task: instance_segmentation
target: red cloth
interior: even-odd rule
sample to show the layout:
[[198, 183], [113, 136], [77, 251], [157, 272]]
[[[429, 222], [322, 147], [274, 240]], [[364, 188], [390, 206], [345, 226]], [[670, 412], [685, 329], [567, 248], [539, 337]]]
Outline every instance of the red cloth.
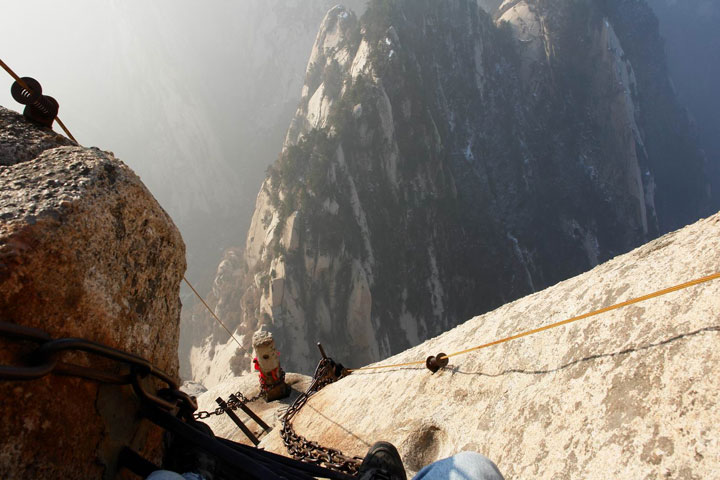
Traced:
[[[267, 382], [267, 377], [262, 371], [259, 364], [257, 357], [256, 356], [253, 360], [254, 369], [258, 371], [260, 379], [261, 384], [265, 385]], [[279, 374], [279, 367], [278, 367], [269, 372], [269, 374], [272, 378], [274, 382], [278, 381], [280, 377]]]
[[259, 363], [257, 358], [256, 356], [253, 360], [254, 368], [256, 370], [259, 372], [260, 381], [264, 384], [266, 379], [266, 376], [265, 376], [260, 368]]

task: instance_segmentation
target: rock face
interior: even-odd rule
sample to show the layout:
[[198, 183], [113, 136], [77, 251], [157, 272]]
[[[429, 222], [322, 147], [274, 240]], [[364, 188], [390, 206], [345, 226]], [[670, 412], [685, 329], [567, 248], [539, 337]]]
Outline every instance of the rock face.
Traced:
[[668, 80], [657, 23], [643, 2], [607, 1], [516, 0], [504, 2], [495, 14], [497, 22], [471, 1], [377, 1], [371, 2], [362, 19], [340, 6], [328, 11], [312, 51], [298, 111], [289, 128], [283, 153], [271, 169], [259, 193], [244, 256], [235, 250], [221, 263], [213, 303], [244, 340], [262, 324], [274, 333], [286, 367], [308, 373], [317, 360], [313, 344], [319, 340], [331, 350], [343, 350], [353, 362], [363, 364], [403, 350], [454, 326], [460, 321], [570, 277], [707, 213], [709, 194], [703, 156], [692, 141], [689, 121], [677, 103]]
[[[337, 448], [348, 454], [363, 456], [374, 441], [387, 440], [397, 445], [407, 469], [413, 473], [432, 461], [466, 450], [482, 452], [496, 462], [506, 479], [715, 478], [720, 468], [720, 445], [714, 432], [720, 420], [720, 377], [716, 374], [720, 363], [720, 279], [695, 287], [476, 352], [450, 358], [450, 366], [432, 375], [423, 365], [357, 372], [315, 394], [294, 420], [295, 432], [321, 444]], [[389, 364], [417, 361], [440, 352], [451, 353], [525, 331], [720, 271], [720, 213], [665, 236], [579, 276], [475, 318], [431, 340], [380, 363]], [[281, 453], [285, 451], [278, 432], [272, 432], [260, 446]], [[343, 363], [348, 358], [341, 350], [327, 353]]]
[[494, 14], [504, 1], [502, 0], [477, 0], [478, 5], [491, 15]]
[[[55, 337], [82, 337], [140, 355], [175, 377], [178, 367], [179, 282], [185, 269], [184, 243], [172, 221], [132, 171], [110, 153], [76, 146], [53, 132], [30, 124], [20, 115], [0, 107], [0, 311], [1, 320], [38, 328]], [[156, 461], [160, 451], [161, 431], [137, 420], [134, 397], [128, 387], [110, 386], [70, 377], [46, 376], [39, 380], [23, 382], [0, 381], [3, 421], [0, 430], [0, 476], [4, 479], [37, 478], [114, 478], [118, 447], [125, 443]], [[33, 346], [0, 338], [0, 365], [20, 365]], [[97, 358], [78, 353], [61, 357], [73, 363], [98, 365]], [[120, 367], [102, 362], [108, 369]]]
[[[203, 294], [218, 288], [213, 285], [214, 273], [224, 249], [232, 245], [243, 245], [254, 209], [257, 190], [264, 177], [267, 166], [273, 162], [282, 147], [289, 121], [297, 107], [298, 94], [303, 85], [307, 57], [325, 13], [337, 2], [333, 0], [244, 0], [225, 4], [219, 9], [209, 9], [200, 4], [183, 9], [185, 22], [171, 27], [187, 45], [178, 46], [176, 40], [162, 47], [146, 65], [139, 65], [133, 56], [129, 66], [138, 76], [137, 83], [154, 71], [159, 76], [177, 77], [177, 84], [162, 83], [160, 93], [149, 98], [166, 100], [169, 113], [163, 113], [162, 105], [149, 107], [147, 98], [139, 98], [136, 113], [139, 119], [146, 119], [149, 112], [160, 112], [143, 138], [157, 147], [149, 154], [142, 141], [130, 153], [137, 163], [138, 172], [176, 221], [188, 246], [188, 277]], [[185, 379], [191, 377], [190, 358], [192, 348], [196, 375], [201, 369], [203, 344], [209, 335], [219, 334], [213, 343], [228, 338], [224, 330], [215, 331], [214, 320], [202, 313], [204, 308], [188, 290], [184, 303], [181, 333], [181, 373]], [[137, 21], [127, 22], [117, 35], [130, 35], [129, 44], [141, 44], [157, 36], [156, 21], [166, 25], [178, 19], [168, 19], [165, 10], [172, 8], [171, 3], [149, 5], [152, 16], [143, 22], [148, 30], [137, 32]], [[222, 61], [213, 66], [214, 88], [207, 89], [207, 74], [187, 75], [183, 72], [168, 75], [176, 65], [206, 64], [206, 51], [226, 50]], [[185, 32], [199, 22], [214, 26], [222, 35], [187, 36]], [[199, 150], [203, 142], [214, 138], [219, 149]], [[179, 117], [170, 129], [162, 130], [163, 119]], [[347, 5], [362, 10], [367, 0], [350, 0]], [[156, 152], [163, 152], [168, 160], [165, 166], [157, 165]], [[121, 13], [137, 15], [137, 9], [120, 4]], [[202, 115], [187, 111], [195, 105]], [[177, 146], [175, 151], [167, 152], [168, 144]], [[223, 170], [217, 171], [217, 163], [225, 164]], [[206, 122], [196, 127], [203, 114]], [[169, 183], [168, 175], [178, 175]], [[187, 89], [186, 81], [194, 88]], [[200, 139], [194, 138], [201, 131]]]

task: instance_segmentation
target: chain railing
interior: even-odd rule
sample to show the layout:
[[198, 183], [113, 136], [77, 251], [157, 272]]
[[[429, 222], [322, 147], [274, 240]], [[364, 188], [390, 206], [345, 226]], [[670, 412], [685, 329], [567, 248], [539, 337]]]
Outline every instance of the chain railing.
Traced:
[[316, 369], [310, 387], [294, 401], [281, 418], [282, 425], [281, 435], [289, 454], [294, 458], [300, 461], [317, 465], [349, 475], [357, 475], [362, 459], [358, 457], [350, 457], [337, 450], [323, 446], [296, 433], [292, 425], [292, 420], [307, 402], [311, 396], [327, 385], [336, 381], [348, 374], [347, 370], [326, 356], [320, 348], [323, 356]]
[[252, 397], [248, 398], [241, 392], [239, 391], [229, 396], [231, 397], [226, 402], [226, 407], [224, 408], [220, 406], [213, 410], [209, 411], [204, 410], [193, 413], [193, 417], [197, 420], [201, 420], [209, 418], [212, 416], [219, 416], [225, 414], [227, 409], [234, 410], [241, 409], [241, 405], [246, 405], [254, 402], [265, 396], [265, 392], [263, 391]]

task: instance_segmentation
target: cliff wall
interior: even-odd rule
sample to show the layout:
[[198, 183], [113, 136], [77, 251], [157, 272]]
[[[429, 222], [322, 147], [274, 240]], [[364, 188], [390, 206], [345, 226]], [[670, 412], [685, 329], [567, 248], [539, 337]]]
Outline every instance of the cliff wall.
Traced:
[[[176, 226], [137, 177], [127, 166], [106, 151], [78, 146], [51, 131], [28, 123], [21, 115], [0, 107], [0, 320], [45, 330], [53, 337], [81, 337], [142, 356], [176, 378], [178, 373], [179, 284], [185, 269], [184, 244]], [[69, 479], [114, 478], [119, 447], [125, 444], [157, 462], [161, 453], [162, 431], [138, 419], [136, 398], [128, 386], [105, 385], [79, 378], [49, 375], [35, 381], [0, 381], [3, 421], [0, 425], [0, 477], [4, 479], [47, 478]], [[32, 347], [0, 336], [0, 365], [25, 365]], [[119, 366], [79, 352], [60, 356], [59, 360], [121, 371]]]
[[[230, 251], [218, 270], [211, 302], [249, 347], [251, 332], [263, 325], [274, 332], [287, 367], [308, 373], [314, 365], [314, 342], [344, 346], [353, 362], [367, 363], [407, 348], [451, 328], [458, 322], [573, 276], [708, 213], [709, 189], [703, 156], [692, 140], [689, 119], [678, 105], [668, 79], [656, 20], [645, 3], [617, 1], [507, 0], [492, 18], [473, 1], [377, 1], [372, 2], [361, 19], [339, 5], [328, 12], [312, 49], [298, 111], [289, 127], [283, 152], [261, 187], [244, 251]], [[211, 337], [198, 351], [203, 363], [192, 375], [215, 381], [225, 374], [235, 347]], [[236, 373], [248, 367], [250, 358], [235, 357]]]

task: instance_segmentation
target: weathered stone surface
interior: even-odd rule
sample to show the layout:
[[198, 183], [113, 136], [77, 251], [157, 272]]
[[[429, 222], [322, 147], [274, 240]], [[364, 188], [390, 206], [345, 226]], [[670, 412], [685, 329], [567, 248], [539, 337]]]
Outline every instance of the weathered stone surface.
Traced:
[[[185, 269], [184, 243], [172, 221], [133, 172], [111, 154], [95, 149], [71, 146], [58, 135], [25, 122], [21, 116], [0, 108], [0, 143], [5, 166], [0, 166], [0, 319], [42, 329], [54, 337], [83, 337], [140, 355], [172, 375], [177, 377], [178, 363], [179, 282]], [[38, 478], [114, 478], [115, 455], [119, 446], [126, 443], [157, 462], [160, 446], [160, 430], [136, 420], [136, 402], [129, 387], [101, 386], [92, 382], [69, 377], [49, 376], [30, 382], [0, 382], [3, 421], [0, 427], [0, 479]], [[0, 364], [18, 364], [33, 345], [22, 345], [0, 338]], [[63, 355], [62, 360], [84, 364], [98, 364], [97, 358], [82, 354]], [[98, 365], [113, 369], [119, 366], [101, 361]]]
[[61, 146], [74, 146], [74, 142], [56, 133], [49, 129], [33, 125], [23, 117], [10, 110], [0, 107], [0, 125], [3, 125], [3, 131], [0, 137], [0, 166], [8, 166], [34, 159], [45, 150]]
[[[720, 365], [720, 279], [705, 284], [528, 337], [450, 359], [449, 367], [433, 375], [423, 366], [400, 367], [386, 370], [358, 371], [316, 394], [293, 422], [299, 434], [352, 455], [364, 455], [369, 445], [380, 439], [396, 444], [410, 473], [435, 460], [465, 450], [479, 451], [493, 459], [507, 479], [716, 478], [720, 467], [720, 445], [716, 433], [720, 418], [720, 377], [716, 374]], [[421, 360], [441, 352], [450, 353], [525, 331], [720, 271], [720, 213], [598, 266], [589, 272], [475, 318], [435, 338], [382, 362], [388, 364]], [[277, 431], [260, 444], [271, 451], [285, 452]], [[327, 352], [342, 362], [344, 352]]]
[[276, 349], [272, 334], [262, 329], [253, 334], [253, 348], [254, 354], [258, 361], [260, 369], [264, 374], [268, 374], [272, 371], [280, 367], [279, 358], [278, 360], [279, 354]]
[[203, 385], [197, 382], [185, 381], [181, 387], [182, 391], [192, 396], [198, 397], [203, 393], [207, 391], [207, 388]]

